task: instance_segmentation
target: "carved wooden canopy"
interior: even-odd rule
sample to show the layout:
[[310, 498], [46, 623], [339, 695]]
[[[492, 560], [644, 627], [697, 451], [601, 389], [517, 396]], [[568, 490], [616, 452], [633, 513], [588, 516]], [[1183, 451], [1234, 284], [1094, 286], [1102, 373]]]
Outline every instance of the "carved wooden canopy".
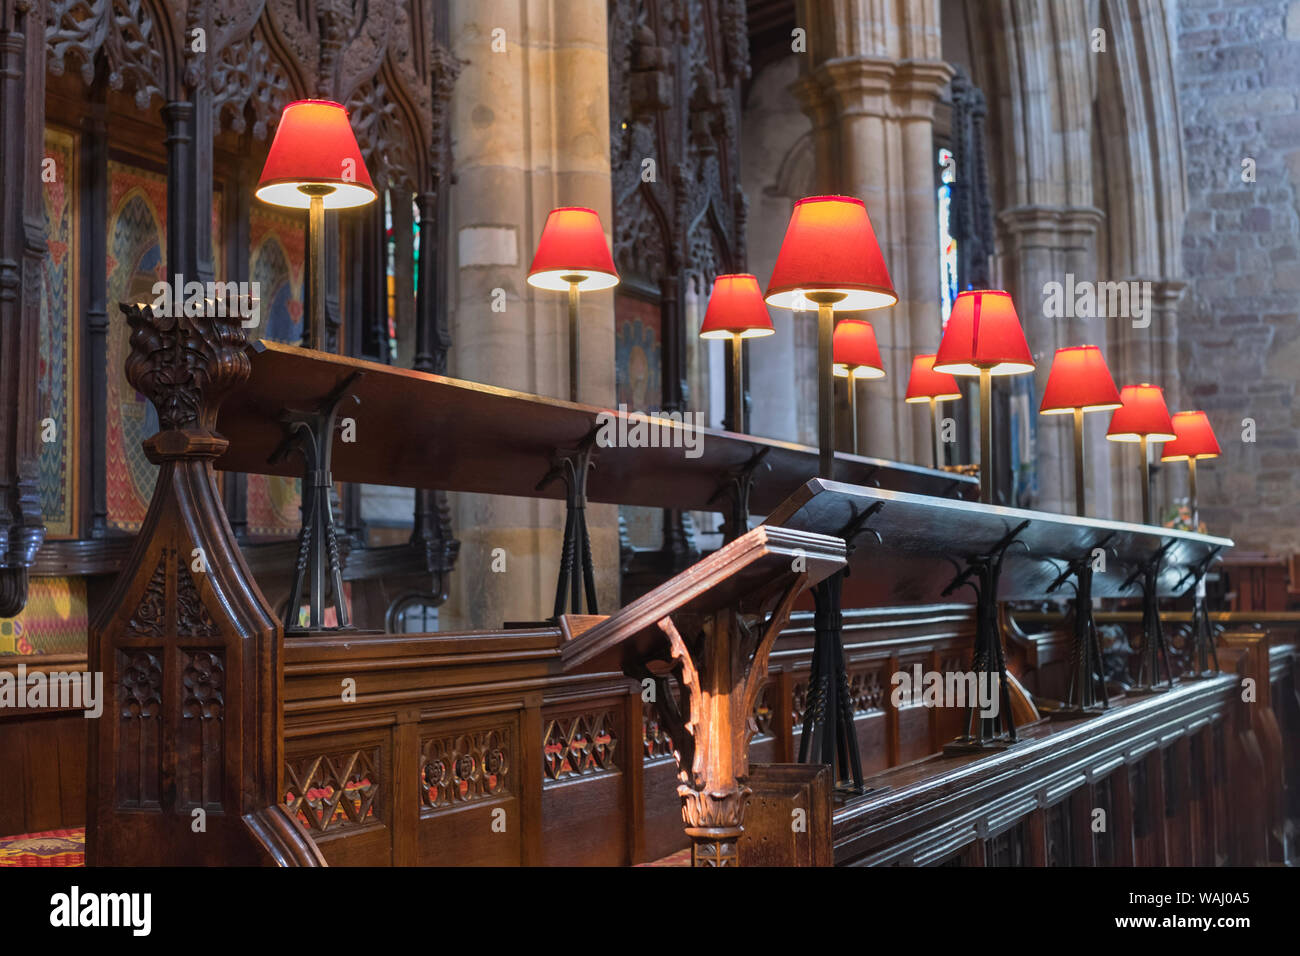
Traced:
[[348, 109], [373, 178], [417, 192], [428, 190], [431, 179], [446, 174], [444, 114], [459, 63], [435, 38], [435, 16], [445, 16], [445, 7], [430, 0], [176, 0], [48, 0], [46, 38], [49, 71], [57, 75], [76, 69], [88, 85], [102, 75], [111, 89], [132, 94], [139, 109], [152, 109], [155, 103], [210, 98], [216, 126], [265, 138], [286, 103], [294, 99], [316, 97], [341, 101]]

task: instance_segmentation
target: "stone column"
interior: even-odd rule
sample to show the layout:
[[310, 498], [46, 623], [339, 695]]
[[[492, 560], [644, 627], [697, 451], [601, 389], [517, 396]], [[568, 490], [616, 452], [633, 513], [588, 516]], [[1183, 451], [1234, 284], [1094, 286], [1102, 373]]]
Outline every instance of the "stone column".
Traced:
[[[1013, 207], [998, 214], [1000, 273], [1005, 287], [1012, 295], [1037, 366], [1025, 411], [1032, 417], [1037, 433], [1038, 495], [1034, 506], [1046, 511], [1074, 514], [1073, 416], [1038, 416], [1038, 409], [1056, 349], [1070, 345], [1097, 344], [1105, 351], [1108, 340], [1106, 320], [1093, 317], [1060, 317], [1046, 314], [1048, 283], [1063, 283], [1062, 294], [1068, 294], [1069, 275], [1080, 281], [1094, 282], [1097, 272], [1095, 236], [1103, 218], [1101, 211], [1089, 206], [1061, 207], [1035, 204]], [[1087, 512], [1094, 517], [1110, 515], [1109, 461], [1113, 445], [1103, 438], [1109, 417], [1105, 412], [1085, 415], [1085, 437]], [[1007, 436], [995, 436], [995, 443], [1005, 441]]]
[[[1142, 327], [1135, 326], [1133, 318], [1119, 318], [1112, 321], [1113, 349], [1111, 368], [1118, 386], [1148, 382], [1162, 386], [1171, 414], [1182, 407], [1180, 366], [1178, 360], [1178, 310], [1186, 285], [1183, 280], [1154, 278], [1129, 280], [1139, 284], [1141, 290], [1150, 290], [1147, 314], [1141, 319]], [[1141, 488], [1136, 476], [1139, 462], [1135, 454], [1117, 458], [1111, 477], [1114, 507], [1110, 516], [1124, 520], [1141, 521]], [[1185, 465], [1161, 468], [1153, 488], [1153, 507], [1157, 520], [1174, 499], [1187, 494], [1187, 470]], [[1152, 453], [1152, 463], [1159, 464], [1160, 445], [1156, 445]]]
[[939, 57], [938, 12], [935, 0], [909, 0], [889, 9], [885, 24], [869, 19], [858, 4], [833, 12], [813, 3], [800, 5], [800, 25], [807, 24], [809, 53], [803, 74], [792, 89], [812, 123], [817, 183], [821, 190], [857, 197], [865, 202], [900, 300], [894, 307], [863, 314], [874, 326], [886, 369], [886, 378], [859, 384], [858, 445], [863, 454], [929, 464], [929, 421], [901, 401], [913, 354], [937, 348], [940, 334], [937, 205], [933, 173], [936, 163], [933, 140], [934, 109], [953, 72]]
[[[595, 208], [608, 231], [611, 223], [611, 199], [606, 5], [603, 0], [539, 0], [526, 4], [492, 0], [450, 0], [452, 52], [466, 62], [454, 89], [451, 118], [456, 164], [451, 200], [452, 347], [448, 372], [456, 377], [553, 397], [568, 398], [567, 297], [531, 288], [524, 280], [546, 216], [556, 206], [577, 205]], [[542, 620], [551, 614], [564, 520], [562, 505], [548, 501], [460, 494], [453, 496], [456, 533], [463, 543], [445, 615], [447, 627], [498, 626], [505, 620]], [[614, 341], [612, 292], [586, 294], [581, 303], [582, 401], [609, 406], [614, 399]], [[601, 611], [614, 607], [618, 592], [617, 512], [609, 505], [588, 508]], [[505, 572], [493, 572], [494, 549], [504, 549]]]

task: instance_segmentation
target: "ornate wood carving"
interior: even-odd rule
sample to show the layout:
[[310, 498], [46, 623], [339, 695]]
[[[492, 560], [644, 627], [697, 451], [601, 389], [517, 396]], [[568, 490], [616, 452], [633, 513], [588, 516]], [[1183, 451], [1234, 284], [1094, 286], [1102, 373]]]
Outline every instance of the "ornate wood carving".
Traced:
[[40, 4], [5, 0], [0, 3], [0, 115], [5, 125], [5, 135], [0, 138], [0, 179], [4, 184], [6, 198], [0, 222], [0, 386], [5, 396], [5, 414], [0, 420], [0, 616], [14, 616], [26, 603], [28, 571], [45, 536], [38, 485], [38, 363], [43, 267], [46, 250], [41, 172], [44, 151], [44, 127], [41, 115], [30, 106], [44, 100], [44, 71], [30, 65], [42, 63], [43, 35]]
[[727, 866], [736, 864], [736, 843], [742, 833], [745, 804], [748, 797], [748, 744], [758, 728], [753, 715], [759, 691], [765, 682], [768, 656], [805, 582], [799, 577], [787, 585], [768, 616], [748, 616], [731, 609], [708, 615], [677, 614], [691, 639], [684, 638], [672, 616], [658, 622], [668, 639], [672, 662], [678, 671], [689, 718], [683, 725], [674, 700], [664, 697], [674, 715], [665, 721], [671, 730], [679, 758], [683, 820], [693, 843], [693, 863], [697, 866]]
[[238, 317], [155, 316], [149, 306], [123, 306], [131, 332], [126, 370], [129, 383], [155, 405], [162, 430], [144, 442], [145, 453], [160, 468], [154, 495], [133, 550], [100, 617], [91, 627], [88, 666], [111, 676], [121, 705], [120, 720], [93, 722], [89, 744], [87, 859], [90, 864], [319, 863], [320, 858], [305, 831], [276, 811], [283, 720], [277, 695], [282, 681], [280, 629], [236, 545], [217, 492], [211, 462], [228, 444], [214, 429], [219, 404], [228, 391], [250, 373]]
[[[614, 257], [627, 282], [655, 296], [661, 305], [663, 330], [663, 409], [684, 409], [690, 404], [685, 379], [686, 345], [683, 326], [688, 281], [694, 283], [697, 293], [707, 295], [713, 277], [720, 272], [739, 271], [745, 260], [744, 235], [747, 203], [739, 184], [739, 83], [749, 75], [743, 0], [642, 0], [609, 5], [611, 160], [614, 196]], [[647, 181], [644, 161], [654, 160], [655, 177]]]
[[771, 650], [801, 591], [844, 565], [843, 540], [760, 525], [680, 575], [626, 606], [623, 610], [568, 642], [560, 653], [566, 671], [585, 666], [610, 666], [615, 655], [627, 676], [652, 682], [660, 726], [670, 739], [678, 763], [683, 820], [693, 843], [693, 860], [696, 866], [737, 865], [736, 844], [742, 832], [748, 790], [748, 745], [757, 728], [754, 715], [760, 692], [767, 681], [767, 664]]
[[285, 807], [314, 833], [324, 833], [368, 825], [378, 821], [376, 803], [380, 787], [379, 775], [380, 753], [378, 746], [338, 753], [316, 755], [289, 760], [285, 764], [286, 786], [284, 800]]
[[510, 795], [512, 783], [512, 734], [509, 726], [499, 726], [452, 736], [433, 736], [422, 739], [420, 747], [420, 807], [430, 810], [456, 806], [484, 799]]
[[138, 606], [128, 623], [128, 628], [133, 634], [154, 637], [161, 637], [165, 626], [166, 606], [166, 567], [164, 558], [160, 558], [157, 566], [141, 598]]
[[560, 781], [581, 776], [590, 776], [615, 771], [619, 768], [615, 756], [618, 746], [615, 718], [608, 710], [552, 718], [548, 722], [543, 733], [543, 769], [546, 781]]

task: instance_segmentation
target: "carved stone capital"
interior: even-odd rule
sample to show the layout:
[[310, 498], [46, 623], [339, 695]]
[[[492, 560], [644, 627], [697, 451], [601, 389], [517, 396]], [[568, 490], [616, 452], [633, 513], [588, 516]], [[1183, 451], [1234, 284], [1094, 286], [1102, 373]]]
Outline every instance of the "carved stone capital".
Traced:
[[1088, 206], [1052, 206], [1040, 204], [1026, 204], [1002, 210], [997, 217], [998, 227], [1013, 249], [1041, 248], [1062, 249], [1084, 248], [1092, 243], [1105, 215], [1099, 208]]

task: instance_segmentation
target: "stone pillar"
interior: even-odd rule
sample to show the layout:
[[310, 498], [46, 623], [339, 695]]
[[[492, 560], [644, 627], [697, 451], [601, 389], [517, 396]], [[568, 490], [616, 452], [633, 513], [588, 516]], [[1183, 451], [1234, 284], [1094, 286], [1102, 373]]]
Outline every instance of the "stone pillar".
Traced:
[[792, 89], [812, 123], [818, 189], [858, 197], [865, 202], [900, 300], [895, 306], [861, 315], [873, 323], [886, 369], [886, 378], [859, 384], [858, 445], [863, 454], [929, 464], [929, 421], [901, 401], [913, 354], [937, 348], [940, 336], [937, 201], [934, 186], [933, 116], [941, 91], [953, 75], [950, 67], [939, 58], [938, 5], [934, 0], [908, 0], [889, 9], [885, 24], [869, 19], [857, 4], [833, 13], [816, 3], [800, 4], [800, 25], [807, 24], [809, 53], [803, 74]]
[[[454, 89], [451, 121], [456, 160], [456, 181], [451, 190], [452, 339], [449, 372], [456, 377], [553, 397], [568, 398], [567, 297], [527, 286], [525, 277], [548, 211], [563, 204], [595, 208], [607, 230], [611, 224], [611, 199], [606, 5], [603, 0], [546, 0], [525, 4], [493, 0], [450, 0], [452, 52], [466, 63]], [[503, 620], [542, 620], [552, 611], [564, 519], [562, 505], [552, 501], [459, 494], [454, 496], [454, 526], [463, 544], [445, 615], [446, 627], [499, 626]], [[582, 401], [610, 405], [614, 396], [613, 295], [608, 291], [584, 295], [581, 305]], [[617, 511], [611, 506], [588, 507], [601, 611], [615, 607], [618, 591]], [[504, 548], [505, 572], [492, 572], [495, 548]], [[504, 302], [504, 311], [494, 311], [494, 302]]]
[[[1112, 372], [1119, 386], [1148, 382], [1162, 386], [1171, 414], [1182, 407], [1180, 367], [1178, 360], [1178, 309], [1187, 283], [1181, 280], [1153, 278], [1129, 280], [1140, 284], [1148, 310], [1139, 328], [1131, 318], [1114, 319], [1111, 326], [1114, 345], [1110, 359]], [[1111, 475], [1114, 507], [1109, 517], [1132, 521], [1141, 521], [1141, 488], [1136, 476], [1139, 462], [1135, 454], [1119, 457]], [[1153, 489], [1153, 509], [1158, 520], [1175, 498], [1187, 495], [1187, 468], [1182, 466], [1160, 468]], [[1160, 445], [1156, 445], [1152, 453], [1153, 464], [1159, 464]], [[1147, 288], [1151, 296], [1146, 300]]]
[[[1080, 281], [1095, 281], [1097, 270], [1095, 236], [1103, 218], [1101, 211], [1089, 206], [1067, 207], [1024, 205], [1002, 211], [997, 218], [999, 233], [999, 269], [1006, 290], [1011, 292], [1037, 367], [1026, 409], [1037, 431], [1038, 494], [1034, 506], [1046, 511], [1074, 514], [1073, 416], [1039, 416], [1038, 409], [1057, 347], [1093, 343], [1107, 351], [1108, 334], [1105, 318], [1048, 316], [1046, 306], [1048, 283], [1063, 283], [1062, 295], [1068, 294], [1069, 275]], [[1090, 516], [1110, 515], [1109, 457], [1113, 450], [1103, 437], [1110, 417], [1105, 412], [1085, 415], [1085, 438], [1087, 511]], [[995, 443], [1005, 439], [995, 435]]]

